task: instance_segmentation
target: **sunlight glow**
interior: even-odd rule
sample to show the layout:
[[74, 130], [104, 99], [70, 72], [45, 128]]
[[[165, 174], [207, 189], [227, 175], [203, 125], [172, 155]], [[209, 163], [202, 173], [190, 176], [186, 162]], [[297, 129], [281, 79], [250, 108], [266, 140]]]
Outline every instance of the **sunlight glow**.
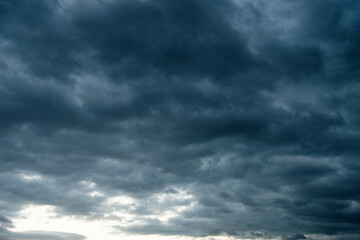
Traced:
[[154, 240], [225, 240], [231, 240], [240, 239], [229, 236], [213, 236], [198, 238], [183, 236], [178, 236], [142, 235], [130, 235], [122, 232], [114, 231], [113, 226], [119, 224], [114, 220], [94, 220], [90, 221], [83, 218], [78, 218], [66, 216], [61, 216], [57, 215], [55, 207], [47, 205], [27, 205], [20, 213], [18, 217], [14, 219], [15, 228], [13, 230], [17, 232], [31, 231], [40, 229], [44, 231], [49, 231], [64, 232], [81, 234], [86, 236], [88, 240], [141, 240], [145, 239]]
[[[148, 200], [155, 213], [140, 217], [131, 211], [138, 207], [140, 203], [135, 199], [125, 195], [108, 197], [103, 207], [106, 213], [99, 218], [93, 218], [69, 216], [65, 216], [61, 215], [56, 207], [48, 205], [26, 205], [14, 220], [14, 231], [18, 232], [42, 230], [43, 231], [51, 231], [72, 233], [79, 234], [86, 236], [88, 240], [138, 240], [142, 239], [159, 240], [193, 240], [197, 239], [206, 240], [230, 240], [235, 238], [227, 236], [218, 236], [198, 238], [183, 236], [137, 235], [126, 233], [116, 229], [116, 226], [126, 227], [134, 224], [145, 223], [147, 218], [155, 218], [163, 222], [167, 222], [171, 218], [179, 216], [181, 212], [196, 205], [192, 195], [188, 194], [185, 190], [177, 189], [171, 193], [162, 193], [156, 194]], [[88, 186], [91, 191], [90, 195], [98, 196], [100, 195], [106, 197], [105, 195], [93, 189], [94, 185], [90, 182], [83, 182], [83, 184]], [[39, 179], [38, 175], [23, 175], [24, 178], [30, 180]], [[163, 204], [169, 205], [165, 210], [158, 207]]]

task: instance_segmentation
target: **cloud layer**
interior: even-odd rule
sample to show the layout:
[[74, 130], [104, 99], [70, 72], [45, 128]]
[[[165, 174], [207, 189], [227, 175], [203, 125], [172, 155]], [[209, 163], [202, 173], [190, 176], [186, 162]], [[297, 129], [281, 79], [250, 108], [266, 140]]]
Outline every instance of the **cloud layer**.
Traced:
[[[239, 0], [233, 1], [185, 0], [163, 1], [120, 0], [116, 1], [24, 0], [14, 1], [0, 0], [0, 211], [0, 239], [39, 239], [39, 234], [48, 239], [69, 239], [68, 235], [35, 233], [12, 234], [8, 228], [24, 207], [30, 204], [55, 206], [58, 216], [86, 217], [89, 221], [105, 219], [120, 219], [113, 227], [114, 231], [138, 234], [182, 235], [193, 237], [228, 235], [241, 238], [324, 239], [355, 239], [360, 237], [360, 163], [360, 85], [359, 81], [360, 57], [360, 4], [356, 1], [285, 1]], [[131, 215], [131, 222], [120, 218]]]

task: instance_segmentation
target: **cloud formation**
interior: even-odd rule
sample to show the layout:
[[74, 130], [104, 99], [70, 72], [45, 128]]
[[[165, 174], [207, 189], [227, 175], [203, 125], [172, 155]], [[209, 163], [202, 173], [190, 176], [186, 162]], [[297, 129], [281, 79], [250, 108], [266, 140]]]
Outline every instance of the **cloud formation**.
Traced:
[[[228, 235], [240, 238], [284, 239], [359, 239], [360, 209], [360, 107], [359, 75], [360, 63], [360, 4], [356, 1], [332, 1], [198, 0], [151, 1], [135, 0], [47, 0], [24, 0], [14, 1], [0, 0], [0, 200], [0, 239], [72, 239], [72, 235], [39, 232], [27, 233], [10, 232], [11, 219], [19, 216], [22, 208], [30, 204], [55, 206], [58, 216], [85, 217], [88, 221], [114, 219], [113, 231], [137, 234], [181, 235], [192, 237]], [[83, 238], [74, 234], [73, 239]]]

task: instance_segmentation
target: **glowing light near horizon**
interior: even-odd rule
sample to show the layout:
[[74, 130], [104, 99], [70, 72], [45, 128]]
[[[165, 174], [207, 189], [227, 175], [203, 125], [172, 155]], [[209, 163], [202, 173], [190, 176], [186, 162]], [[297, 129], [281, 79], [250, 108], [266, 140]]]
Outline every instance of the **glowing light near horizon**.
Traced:
[[117, 220], [93, 220], [89, 221], [84, 218], [64, 216], [57, 215], [55, 207], [47, 205], [27, 205], [20, 213], [18, 217], [14, 219], [15, 231], [19, 232], [39, 230], [46, 231], [64, 232], [80, 234], [86, 236], [88, 240], [117, 240], [121, 239], [126, 240], [141, 240], [145, 239], [154, 240], [194, 240], [198, 239], [205, 240], [230, 240], [239, 239], [229, 236], [213, 236], [198, 238], [183, 236], [140, 235], [129, 234], [122, 232], [114, 232], [113, 226], [120, 224]]
[[[150, 213], [145, 215], [138, 215], [135, 210], [142, 207], [143, 202], [131, 197], [127, 195], [107, 196], [99, 187], [96, 183], [89, 181], [79, 181], [78, 185], [86, 195], [92, 198], [102, 198], [104, 201], [101, 206], [103, 215], [98, 218], [90, 216], [73, 216], [60, 214], [56, 206], [46, 205], [27, 205], [19, 212], [18, 217], [12, 219], [15, 227], [10, 230], [17, 232], [38, 231], [53, 232], [59, 232], [79, 234], [85, 236], [87, 240], [120, 240], [138, 240], [142, 239], [159, 240], [170, 240], [174, 239], [181, 240], [191, 240], [195, 239], [208, 240], [224, 240], [239, 239], [228, 236], [217, 236], [197, 238], [185, 236], [142, 235], [130, 234], [122, 231], [115, 227], [130, 227], [135, 224], [146, 224], [148, 219], [157, 219], [164, 224], [168, 224], [171, 219], [180, 216], [182, 212], [191, 208], [196, 207], [197, 203], [196, 199], [185, 189], [173, 187], [171, 191], [154, 194], [145, 200], [145, 204], [150, 207]], [[19, 171], [16, 173], [24, 182], [37, 182], [47, 180], [47, 177], [35, 172]]]
[[[59, 215], [56, 207], [48, 205], [28, 205], [23, 208], [18, 217], [14, 219], [15, 231], [21, 232], [38, 230], [47, 231], [65, 232], [85, 235], [88, 240], [118, 240], [119, 238], [128, 240], [149, 239], [159, 240], [164, 239], [193, 239], [188, 237], [177, 236], [169, 237], [171, 236], [150, 235], [144, 236], [129, 234], [114, 229], [115, 226], [129, 226], [133, 224], [137, 224], [146, 223], [146, 219], [151, 218], [156, 218], [163, 222], [167, 222], [171, 218], [178, 216], [184, 210], [193, 206], [193, 197], [183, 190], [177, 190], [177, 192], [172, 194], [164, 193], [156, 194], [149, 199], [149, 202], [153, 203], [157, 210], [152, 214], [140, 217], [130, 212], [141, 204], [135, 199], [125, 195], [109, 197], [102, 207], [106, 212], [101, 219], [94, 219], [90, 220], [85, 217], [65, 216]], [[82, 185], [86, 185], [90, 189], [89, 196], [102, 196], [107, 197], [102, 193], [94, 190], [95, 184], [88, 182], [82, 182]], [[34, 175], [24, 175], [22, 178], [30, 180], [39, 179], [39, 177]], [[170, 202], [169, 208], [165, 209], [161, 209], [161, 203]], [[190, 200], [184, 204], [172, 203], [178, 201], [185, 201]]]
[[[198, 239], [205, 240], [225, 240], [240, 239], [229, 236], [216, 236], [197, 238], [185, 236], [142, 235], [130, 234], [119, 230], [115, 228], [116, 226], [125, 227], [125, 228], [134, 224], [146, 224], [146, 219], [157, 219], [166, 225], [170, 219], [181, 215], [181, 212], [190, 208], [196, 207], [197, 203], [192, 195], [185, 190], [176, 188], [172, 193], [161, 193], [155, 194], [147, 199], [146, 203], [151, 205], [153, 213], [140, 216], [133, 212], [137, 207], [141, 207], [141, 203], [136, 199], [126, 195], [108, 196], [97, 190], [95, 183], [83, 181], [79, 183], [89, 190], [88, 196], [93, 197], [101, 196], [107, 199], [102, 206], [104, 214], [101, 218], [97, 218], [61, 215], [55, 206], [45, 205], [27, 205], [19, 213], [18, 217], [13, 219], [15, 232], [37, 231], [37, 230], [53, 232], [62, 232], [79, 234], [85, 236], [87, 240], [141, 240], [145, 239], [156, 240], [194, 240]], [[31, 181], [42, 179], [40, 175], [25, 173], [21, 173], [24, 180]]]

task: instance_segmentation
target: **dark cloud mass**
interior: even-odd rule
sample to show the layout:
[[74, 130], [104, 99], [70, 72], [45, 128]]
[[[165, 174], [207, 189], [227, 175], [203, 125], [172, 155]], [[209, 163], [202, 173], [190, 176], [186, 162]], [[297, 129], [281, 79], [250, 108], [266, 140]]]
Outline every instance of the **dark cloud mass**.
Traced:
[[[58, 217], [69, 216], [93, 221], [122, 218], [114, 213], [114, 209], [125, 212], [136, 220], [126, 224], [120, 221], [113, 225], [113, 231], [134, 234], [180, 235], [192, 237], [202, 237], [224, 235], [237, 238], [298, 240], [303, 239], [360, 239], [360, 71], [360, 1], [316, 0], [295, 1], [235, 0], [88, 0], [0, 0], [0, 239], [83, 239], [84, 236], [36, 229], [32, 232], [9, 231], [17, 225], [11, 219], [21, 218], [21, 210], [28, 205], [54, 206]], [[108, 205], [115, 196], [125, 196], [134, 200], [130, 207]], [[168, 211], [176, 213], [164, 220]]]

